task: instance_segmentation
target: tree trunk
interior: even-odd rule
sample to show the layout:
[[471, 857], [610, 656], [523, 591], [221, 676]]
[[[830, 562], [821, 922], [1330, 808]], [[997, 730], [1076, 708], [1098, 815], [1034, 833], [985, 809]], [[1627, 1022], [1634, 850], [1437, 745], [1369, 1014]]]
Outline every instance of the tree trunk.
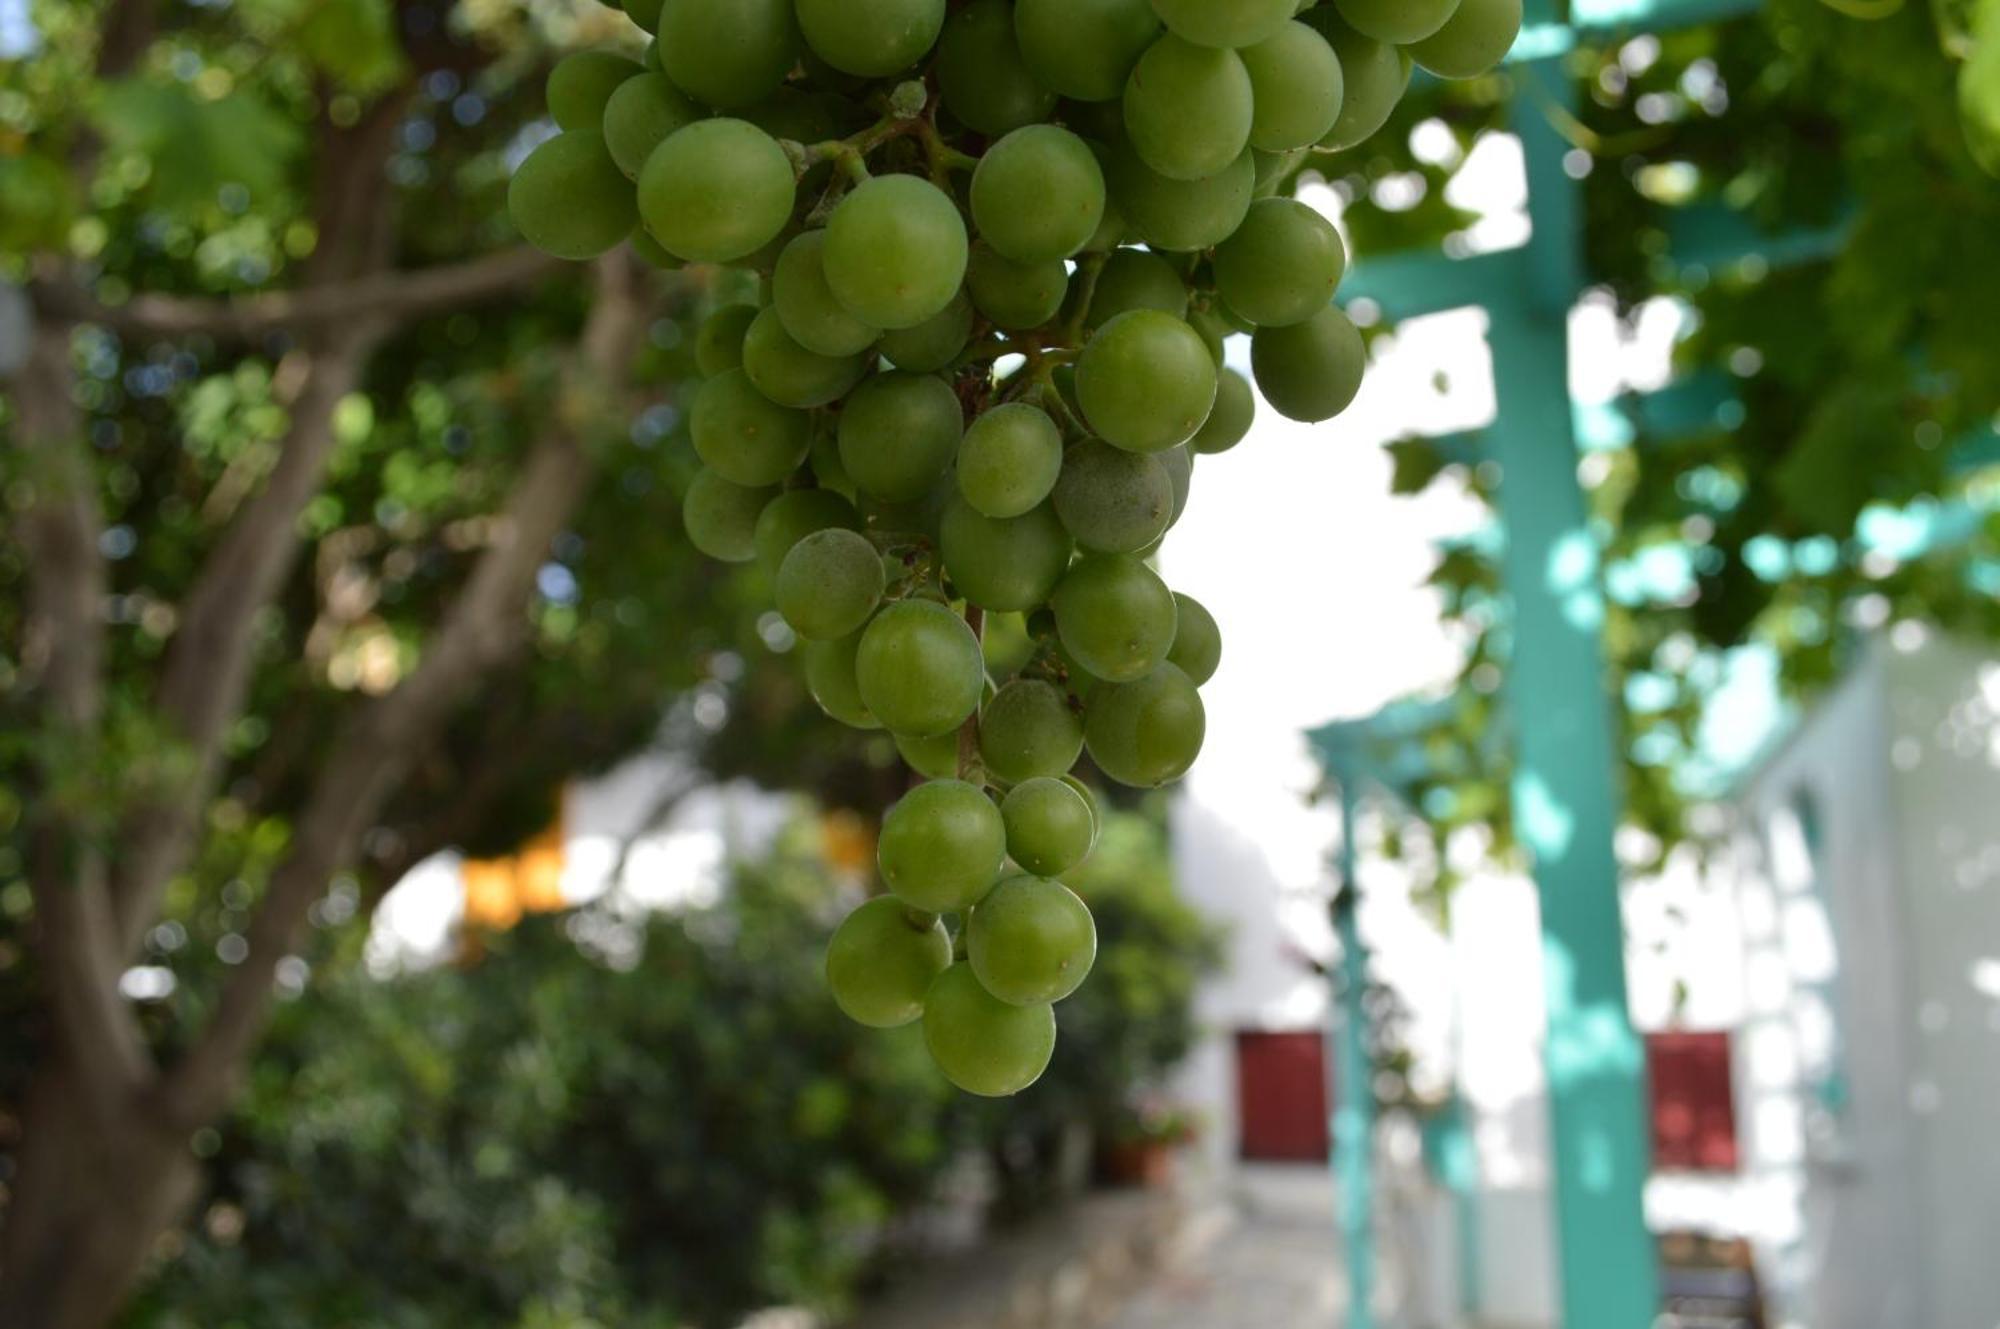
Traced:
[[171, 1131], [137, 1099], [109, 1115], [90, 1111], [75, 1071], [50, 1059], [32, 1084], [24, 1104], [18, 1165], [0, 1247], [0, 1329], [103, 1329], [133, 1290], [161, 1233], [169, 1229], [196, 1194], [199, 1172], [184, 1135]]

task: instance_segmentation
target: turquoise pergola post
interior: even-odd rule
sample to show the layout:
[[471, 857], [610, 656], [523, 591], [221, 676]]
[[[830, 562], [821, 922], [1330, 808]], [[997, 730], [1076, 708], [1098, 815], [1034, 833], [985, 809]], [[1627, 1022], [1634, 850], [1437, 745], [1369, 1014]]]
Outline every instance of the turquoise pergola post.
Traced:
[[1374, 1089], [1366, 1039], [1365, 987], [1368, 969], [1358, 930], [1357, 780], [1345, 771], [1339, 777], [1341, 836], [1338, 859], [1339, 881], [1332, 911], [1341, 947], [1340, 1011], [1336, 1065], [1337, 1104], [1333, 1117], [1334, 1157], [1350, 1306], [1346, 1329], [1374, 1329], [1375, 1250], [1373, 1177]]

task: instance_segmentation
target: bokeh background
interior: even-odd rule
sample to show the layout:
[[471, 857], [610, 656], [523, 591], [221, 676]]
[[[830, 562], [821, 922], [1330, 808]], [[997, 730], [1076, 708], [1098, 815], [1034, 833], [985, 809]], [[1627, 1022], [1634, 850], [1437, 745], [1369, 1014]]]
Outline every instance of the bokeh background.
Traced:
[[[1346, 416], [1310, 429], [1267, 413], [1234, 452], [1206, 459], [1162, 565], [1223, 624], [1204, 758], [1180, 789], [1112, 800], [1102, 844], [1078, 878], [1103, 942], [1042, 1084], [998, 1104], [949, 1091], [912, 1039], [846, 1024], [818, 977], [824, 937], [871, 888], [874, 826], [909, 779], [889, 741], [840, 730], [811, 705], [762, 571], [706, 563], [679, 530], [694, 327], [740, 291], [704, 271], [658, 272], [623, 250], [585, 268], [526, 254], [503, 208], [508, 171], [547, 133], [540, 82], [566, 51], [644, 41], [615, 9], [547, 0], [0, 0], [0, 1303], [5, 1329], [923, 1325], [1551, 1325], [1576, 1318], [1581, 1271], [1643, 1244], [1642, 1324], [1990, 1329], [2000, 1305], [2000, 695], [2000, 1], [1790, 0], [1535, 7], [1512, 63], [1467, 84], [1422, 83], [1370, 144], [1314, 164], [1301, 196], [1337, 221], [1357, 260], [1342, 300], [1371, 337], [1371, 378]], [[1579, 1073], [1544, 991], [1591, 899], [1601, 944], [1583, 962], [1624, 985], [1591, 1034], [1645, 1156], [1626, 1160], [1550, 1116]], [[1634, 1202], [1600, 1231], [1562, 1221], [1565, 1187]], [[1603, 840], [1599, 869], [1551, 877], [1574, 837]], [[1580, 689], [1534, 683], [1561, 649], [1589, 666]]]

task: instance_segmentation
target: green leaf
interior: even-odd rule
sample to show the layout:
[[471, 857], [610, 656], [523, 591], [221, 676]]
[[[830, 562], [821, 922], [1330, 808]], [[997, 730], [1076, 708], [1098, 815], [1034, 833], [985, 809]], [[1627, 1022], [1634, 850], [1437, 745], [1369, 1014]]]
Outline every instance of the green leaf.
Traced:
[[1992, 174], [2000, 175], [2000, 0], [1980, 0], [1973, 26], [1971, 49], [1959, 73], [1959, 102], [1969, 148], [1982, 167]]
[[386, 0], [325, 0], [313, 6], [298, 30], [298, 41], [304, 54], [350, 91], [366, 96], [386, 89], [400, 79], [406, 66]]
[[74, 209], [70, 177], [61, 165], [44, 156], [32, 153], [20, 156], [0, 157], [0, 249], [15, 252], [54, 248], [63, 243]]
[[92, 117], [111, 151], [145, 157], [151, 169], [148, 184], [154, 203], [171, 210], [213, 204], [224, 185], [241, 186], [258, 202], [280, 194], [303, 140], [297, 124], [252, 94], [239, 91], [206, 101], [181, 84], [135, 77], [106, 85]]

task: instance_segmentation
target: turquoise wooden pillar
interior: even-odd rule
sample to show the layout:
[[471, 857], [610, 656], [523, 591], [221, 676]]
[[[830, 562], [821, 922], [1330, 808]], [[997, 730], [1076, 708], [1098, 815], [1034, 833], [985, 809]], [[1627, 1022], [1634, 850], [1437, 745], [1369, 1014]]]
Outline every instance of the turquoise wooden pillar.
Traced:
[[1342, 951], [1336, 1067], [1337, 1105], [1333, 1115], [1334, 1165], [1350, 1307], [1346, 1329], [1374, 1329], [1375, 1251], [1373, 1175], [1373, 1142], [1376, 1112], [1371, 1060], [1366, 1044], [1365, 996], [1367, 965], [1358, 930], [1357, 781], [1347, 772], [1339, 778], [1341, 833], [1338, 863], [1339, 881], [1332, 911]]

